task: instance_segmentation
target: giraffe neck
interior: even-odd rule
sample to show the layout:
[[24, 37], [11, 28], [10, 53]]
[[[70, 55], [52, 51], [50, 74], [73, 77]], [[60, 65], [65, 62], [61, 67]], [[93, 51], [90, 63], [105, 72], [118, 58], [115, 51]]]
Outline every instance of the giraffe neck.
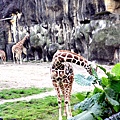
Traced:
[[27, 36], [25, 36], [21, 41], [22, 44], [24, 44], [24, 43], [27, 38]]
[[24, 38], [17, 43], [16, 44], [16, 45], [21, 46], [23, 45], [28, 36], [26, 35]]
[[54, 54], [53, 59], [53, 64], [57, 65], [55, 66], [60, 66], [62, 62], [67, 62], [74, 63], [85, 68], [89, 74], [92, 74], [92, 70], [91, 66], [87, 60], [81, 56], [75, 53], [65, 50], [59, 50]]

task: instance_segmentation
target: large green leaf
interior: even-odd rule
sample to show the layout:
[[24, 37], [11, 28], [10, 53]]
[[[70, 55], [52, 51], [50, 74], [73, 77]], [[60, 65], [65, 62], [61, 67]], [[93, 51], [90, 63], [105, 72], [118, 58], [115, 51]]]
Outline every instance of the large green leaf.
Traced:
[[96, 93], [98, 94], [94, 94], [92, 97], [88, 98], [85, 98], [85, 100], [79, 103], [74, 106], [74, 110], [78, 109], [78, 108], [84, 111], [85, 110], [87, 110], [93, 106], [98, 100], [100, 96], [100, 93]]
[[116, 112], [119, 112], [120, 110], [120, 106], [115, 106], [113, 107]]
[[104, 67], [100, 66], [97, 66], [102, 70], [103, 70], [106, 75], [106, 69]]
[[99, 103], [103, 103], [103, 102], [105, 99], [105, 92], [102, 93], [102, 95], [101, 93], [98, 101]]
[[110, 82], [111, 82], [109, 86], [109, 87], [115, 91], [116, 93], [120, 93], [120, 81], [111, 80]]
[[115, 74], [116, 76], [120, 76], [120, 63], [118, 63], [112, 68], [111, 72]]
[[95, 87], [93, 91], [93, 94], [100, 93], [104, 92], [103, 91], [101, 88]]
[[106, 97], [109, 103], [114, 106], [119, 106], [119, 102], [113, 99], [106, 94]]
[[95, 120], [95, 119], [92, 114], [95, 114], [93, 115], [97, 117], [100, 116], [102, 113], [101, 105], [100, 105], [97, 103], [95, 103], [89, 110], [85, 111], [74, 117], [68, 120]]
[[120, 81], [120, 76], [115, 76], [113, 75], [108, 78], [113, 81], [113, 80], [116, 81]]
[[84, 100], [86, 96], [87, 95], [85, 95], [81, 93], [77, 93], [76, 96], [80, 101], [80, 102]]
[[102, 77], [102, 83], [105, 87], [106, 86], [109, 84], [109, 79], [105, 77]]
[[94, 82], [92, 81], [96, 79], [92, 76], [88, 76], [87, 79], [84, 75], [78, 74], [77, 73], [74, 77], [76, 83], [77, 82], [79, 85], [84, 86], [91, 86], [92, 82]]
[[115, 99], [116, 95], [116, 92], [112, 89], [108, 87], [107, 89], [107, 87], [104, 89], [105, 93], [106, 94], [110, 97], [114, 99]]
[[69, 119], [67, 120], [94, 120], [93, 115], [92, 117], [91, 111], [83, 111], [83, 112], [77, 115], [76, 116]]

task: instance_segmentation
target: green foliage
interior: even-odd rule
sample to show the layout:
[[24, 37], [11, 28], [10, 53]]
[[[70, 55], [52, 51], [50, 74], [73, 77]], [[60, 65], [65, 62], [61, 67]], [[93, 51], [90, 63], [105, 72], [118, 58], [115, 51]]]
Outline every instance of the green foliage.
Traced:
[[[95, 103], [94, 105], [87, 110], [84, 111], [80, 114], [79, 114], [76, 116], [68, 120], [93, 120], [95, 116], [97, 116], [101, 114], [102, 114], [102, 109], [100, 105], [97, 104], [99, 103]], [[93, 114], [94, 114], [94, 115], [93, 116]]]
[[77, 93], [76, 96], [79, 100], [80, 102], [84, 100], [85, 98], [85, 94], [81, 93]]
[[91, 86], [92, 82], [96, 79], [95, 78], [94, 76], [89, 76], [86, 78], [85, 76], [78, 74], [76, 76], [75, 74], [74, 80], [75, 78], [75, 82], [82, 86]]
[[[119, 106], [119, 102], [118, 102], [115, 100], [111, 98], [106, 94], [106, 98], [109, 103], [114, 106]], [[118, 111], [117, 110], [117, 112], [118, 112]]]
[[103, 91], [103, 90], [97, 87], [95, 87], [93, 91], [93, 95], [98, 93], [102, 93]]
[[93, 96], [89, 98], [85, 98], [84, 101], [81, 102], [75, 105], [74, 108], [75, 110], [79, 108], [80, 109], [83, 111], [85, 110], [89, 110], [89, 108], [90, 108], [97, 102], [100, 95], [99, 92], [98, 94], [94, 94]]
[[120, 69], [119, 71], [120, 67], [120, 63], [117, 64], [113, 67], [111, 72], [115, 74], [116, 76], [120, 77]]
[[[107, 72], [106, 69], [101, 66], [97, 66], [106, 74], [106, 77], [98, 78], [98, 76], [94, 70], [93, 73], [95, 79], [93, 79], [93, 83], [95, 87], [93, 91], [91, 92], [92, 94], [91, 98], [90, 96], [86, 98], [81, 95], [77, 96], [80, 99], [81, 96], [82, 100], [81, 99], [79, 104], [75, 105], [75, 109], [79, 109], [83, 112], [74, 117], [69, 120], [101, 120], [106, 118], [110, 116], [115, 113], [119, 112], [120, 110], [120, 77], [120, 63], [118, 63], [112, 68], [111, 72]], [[100, 88], [96, 87], [95, 83], [99, 83], [99, 84], [101, 87]]]

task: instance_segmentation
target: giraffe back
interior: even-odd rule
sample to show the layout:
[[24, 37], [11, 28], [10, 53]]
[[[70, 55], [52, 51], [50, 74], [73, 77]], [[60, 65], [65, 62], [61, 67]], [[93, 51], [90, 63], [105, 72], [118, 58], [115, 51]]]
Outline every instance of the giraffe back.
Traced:
[[51, 69], [51, 74], [52, 72], [51, 77], [51, 78], [55, 80], [60, 83], [69, 83], [68, 79], [69, 81], [71, 78], [70, 77], [74, 78], [73, 77], [74, 75], [73, 71], [73, 67], [68, 63], [61, 63], [61, 65], [57, 67], [53, 65]]
[[52, 63], [53, 62], [52, 64], [56, 67], [56, 68], [62, 65], [61, 64], [61, 63], [66, 62], [74, 63], [85, 68], [89, 74], [92, 74], [92, 68], [90, 63], [89, 65], [89, 61], [88, 61], [83, 57], [73, 52], [66, 50], [59, 50], [54, 54], [53, 59]]

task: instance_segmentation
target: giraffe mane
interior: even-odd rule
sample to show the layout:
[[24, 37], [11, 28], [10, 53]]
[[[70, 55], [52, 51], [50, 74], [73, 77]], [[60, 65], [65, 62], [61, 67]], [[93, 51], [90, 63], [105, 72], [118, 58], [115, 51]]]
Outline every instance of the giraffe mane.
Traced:
[[[60, 66], [63, 62], [67, 62], [76, 64], [85, 68], [90, 75], [92, 75], [92, 69], [94, 69], [92, 66], [91, 62], [88, 61], [88, 60], [81, 56], [73, 52], [66, 50], [59, 50], [54, 54], [53, 58], [52, 62], [54, 62], [52, 63]], [[96, 72], [96, 69], [95, 70]]]

